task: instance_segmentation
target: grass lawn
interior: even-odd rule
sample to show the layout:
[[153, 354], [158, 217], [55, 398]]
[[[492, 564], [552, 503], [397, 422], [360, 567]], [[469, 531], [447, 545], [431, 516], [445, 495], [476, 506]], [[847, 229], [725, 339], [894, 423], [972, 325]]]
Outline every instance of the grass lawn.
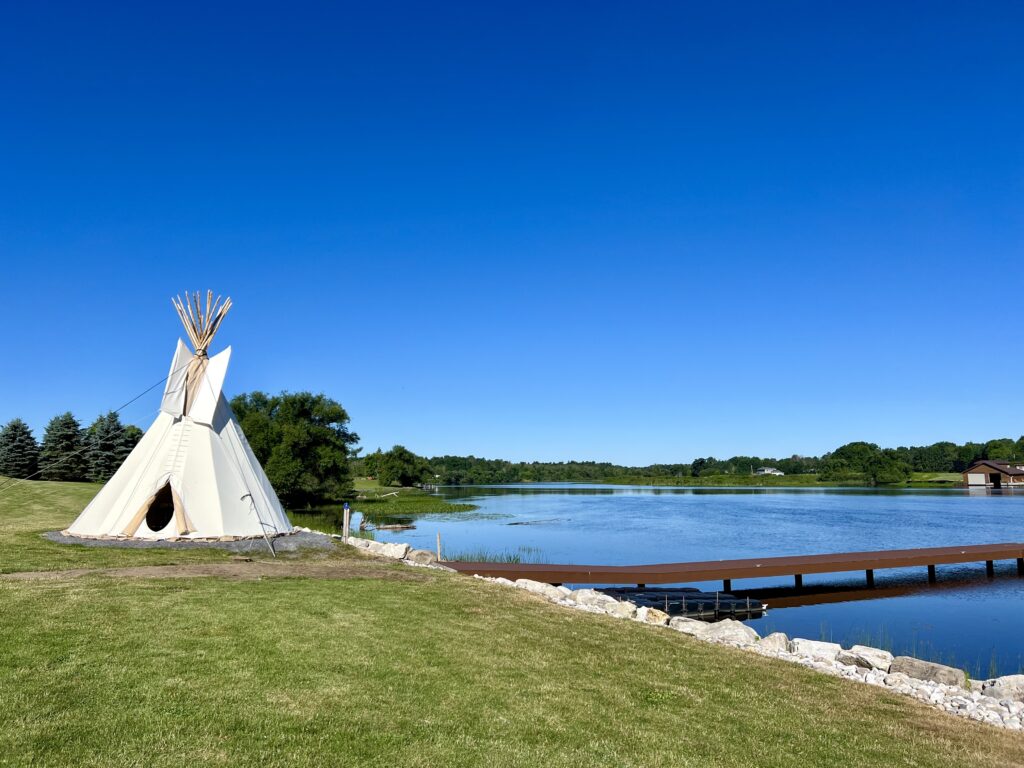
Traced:
[[218, 550], [199, 550], [181, 551], [152, 549], [131, 551], [113, 548], [60, 545], [41, 538], [40, 533], [67, 528], [100, 489], [99, 483], [20, 482], [0, 493], [0, 573], [35, 570], [53, 570], [75, 568], [90, 568], [205, 561], [226, 560], [229, 554]]
[[[168, 578], [178, 567], [97, 574], [37, 573], [50, 555], [53, 568], [94, 567], [97, 550], [40, 548], [20, 561], [11, 553], [42, 530], [65, 526], [90, 490], [71, 485], [36, 483], [21, 491], [16, 505], [0, 494], [0, 553], [37, 571], [0, 580], [0, 765], [179, 766], [183, 765], [338, 766], [923, 766], [1024, 765], [1024, 738], [942, 714], [899, 696], [734, 650], [703, 644], [677, 633], [551, 606], [529, 594], [449, 574], [371, 560], [351, 550], [271, 563], [194, 563], [180, 568], [225, 568], [225, 577]], [[154, 552], [118, 550], [119, 565], [147, 565]]]
[[912, 482], [954, 483], [963, 483], [963, 474], [955, 472], [914, 472], [912, 478]]

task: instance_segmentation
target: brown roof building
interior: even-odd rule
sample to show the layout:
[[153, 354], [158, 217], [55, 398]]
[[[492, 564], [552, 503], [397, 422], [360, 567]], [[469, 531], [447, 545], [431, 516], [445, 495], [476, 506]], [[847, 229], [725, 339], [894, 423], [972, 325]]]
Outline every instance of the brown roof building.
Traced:
[[965, 484], [972, 487], [986, 487], [998, 489], [1009, 486], [1019, 486], [1024, 487], [1024, 461], [1019, 463], [1013, 462], [986, 460], [980, 460], [973, 463], [963, 474]]

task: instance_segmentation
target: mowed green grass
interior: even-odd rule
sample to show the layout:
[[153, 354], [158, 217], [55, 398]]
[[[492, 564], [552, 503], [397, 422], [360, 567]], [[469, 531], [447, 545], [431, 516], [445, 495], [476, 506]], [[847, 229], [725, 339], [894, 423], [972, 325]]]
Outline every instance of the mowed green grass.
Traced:
[[[1024, 765], [1024, 738], [939, 713], [902, 697], [726, 648], [703, 644], [675, 632], [554, 607], [529, 594], [446, 573], [361, 561], [362, 568], [343, 570], [357, 555], [339, 557], [341, 579], [303, 577], [305, 561], [280, 564], [282, 577], [245, 580], [54, 574], [40, 579], [0, 577], [0, 765], [179, 766], [183, 765], [338, 766], [925, 766]], [[0, 509], [4, 554], [21, 526], [6, 507]], [[37, 484], [51, 503], [76, 489]], [[119, 552], [133, 560], [150, 556], [144, 552]]]
[[[0, 574], [22, 571], [109, 567], [226, 560], [229, 554], [222, 550], [128, 550], [115, 548], [62, 545], [41, 538], [44, 532], [63, 529], [70, 525], [102, 486], [89, 483], [29, 482], [17, 483], [0, 492]], [[0, 486], [7, 482], [0, 480]]]
[[963, 483], [963, 477], [962, 473], [952, 472], [913, 472], [912, 482], [958, 483]]

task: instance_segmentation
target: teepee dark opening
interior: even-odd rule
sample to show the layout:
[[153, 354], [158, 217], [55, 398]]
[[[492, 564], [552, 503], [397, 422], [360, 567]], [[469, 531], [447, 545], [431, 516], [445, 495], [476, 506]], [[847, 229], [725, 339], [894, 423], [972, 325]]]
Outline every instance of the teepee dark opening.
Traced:
[[165, 484], [157, 493], [146, 515], [146, 523], [150, 530], [156, 532], [163, 530], [174, 517], [174, 504], [170, 484]]

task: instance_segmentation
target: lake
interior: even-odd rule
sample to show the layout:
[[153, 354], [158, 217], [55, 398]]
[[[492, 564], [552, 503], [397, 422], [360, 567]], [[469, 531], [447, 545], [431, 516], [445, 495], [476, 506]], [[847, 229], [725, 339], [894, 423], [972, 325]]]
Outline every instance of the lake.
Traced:
[[[441, 488], [440, 496], [480, 506], [471, 513], [420, 515], [413, 530], [376, 532], [377, 540], [406, 542], [433, 551], [438, 533], [447, 559], [473, 559], [479, 553], [518, 555], [523, 562], [536, 561], [617, 565], [1024, 541], [1024, 493], [951, 490], [676, 488], [561, 484]], [[863, 573], [804, 576], [804, 592], [831, 592], [828, 603], [772, 608], [772, 600], [790, 597], [791, 578], [734, 580], [732, 592], [764, 597], [770, 608], [765, 616], [746, 622], [763, 634], [781, 630], [792, 636], [851, 644], [864, 643], [962, 668], [975, 678], [1024, 672], [1024, 578], [1018, 577], [1014, 561], [997, 562], [995, 579], [987, 579], [984, 563], [938, 567], [938, 584], [930, 585], [924, 568], [877, 571], [875, 592], [865, 594]], [[721, 582], [692, 585], [715, 591]]]

